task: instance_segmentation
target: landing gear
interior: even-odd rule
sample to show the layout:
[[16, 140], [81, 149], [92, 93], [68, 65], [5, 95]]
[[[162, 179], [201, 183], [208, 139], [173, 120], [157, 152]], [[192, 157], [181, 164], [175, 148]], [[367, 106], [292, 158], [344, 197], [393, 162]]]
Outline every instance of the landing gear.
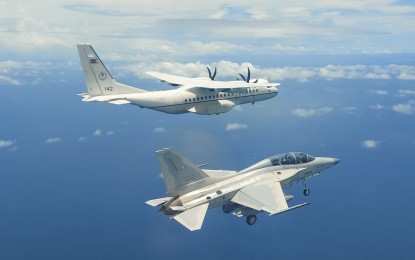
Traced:
[[303, 185], [304, 189], [303, 192], [304, 196], [308, 196], [310, 193], [310, 189], [307, 188], [306, 179], [303, 180]]
[[247, 217], [246, 221], [248, 225], [252, 225], [256, 223], [257, 218], [256, 215], [251, 215], [247, 216]]

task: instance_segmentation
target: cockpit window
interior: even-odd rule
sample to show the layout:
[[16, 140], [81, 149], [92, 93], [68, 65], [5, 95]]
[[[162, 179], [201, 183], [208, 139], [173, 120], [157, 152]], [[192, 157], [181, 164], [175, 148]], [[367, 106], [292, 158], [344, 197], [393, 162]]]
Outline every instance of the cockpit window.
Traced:
[[313, 161], [315, 158], [312, 156], [305, 153], [297, 152], [289, 152], [291, 153], [280, 154], [269, 158], [273, 166], [282, 165], [287, 165], [298, 164], [307, 163]]

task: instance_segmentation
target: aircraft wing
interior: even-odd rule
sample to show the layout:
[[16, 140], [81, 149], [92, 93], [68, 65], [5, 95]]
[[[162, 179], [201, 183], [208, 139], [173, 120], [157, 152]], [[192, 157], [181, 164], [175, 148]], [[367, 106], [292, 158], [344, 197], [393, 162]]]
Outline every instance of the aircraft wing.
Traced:
[[280, 182], [276, 181], [271, 182], [267, 181], [264, 181], [247, 186], [241, 189], [231, 200], [232, 201], [239, 204], [259, 211], [263, 210], [273, 215], [287, 210], [288, 207]]
[[278, 86], [278, 83], [248, 83], [244, 81], [214, 81], [209, 79], [201, 78], [191, 78], [162, 73], [151, 71], [153, 72], [147, 72], [145, 73], [164, 82], [166, 82], [174, 86], [178, 86], [180, 85], [184, 86], [188, 89], [197, 88], [205, 88], [214, 91], [213, 90], [227, 92], [225, 91], [245, 92], [246, 88], [255, 87]]

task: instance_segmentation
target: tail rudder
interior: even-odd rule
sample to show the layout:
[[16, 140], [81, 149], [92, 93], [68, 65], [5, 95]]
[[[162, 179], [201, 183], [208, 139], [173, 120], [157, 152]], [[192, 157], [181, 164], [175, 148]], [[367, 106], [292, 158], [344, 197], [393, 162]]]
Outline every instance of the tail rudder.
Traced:
[[140, 89], [136, 88], [116, 82], [95, 51], [91, 45], [86, 43], [77, 44], [77, 48], [79, 53], [80, 59], [82, 66], [87, 87], [88, 94], [90, 97], [104, 95], [124, 94], [145, 92], [145, 90]]
[[172, 148], [165, 148], [156, 152], [160, 162], [161, 168], [166, 186], [168, 196], [172, 196], [181, 195], [199, 188], [203, 187], [210, 178], [207, 174], [202, 171], [199, 167], [195, 165], [189, 160], [174, 149]]

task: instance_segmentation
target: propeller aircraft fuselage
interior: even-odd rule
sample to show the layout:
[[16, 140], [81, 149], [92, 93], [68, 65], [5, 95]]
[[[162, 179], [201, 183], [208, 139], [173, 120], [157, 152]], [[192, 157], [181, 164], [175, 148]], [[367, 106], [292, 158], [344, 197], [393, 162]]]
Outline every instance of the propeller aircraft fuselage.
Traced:
[[78, 44], [77, 46], [83, 70], [88, 92], [80, 94], [85, 102], [96, 101], [105, 102], [113, 104], [131, 104], [136, 105], [142, 108], [147, 108], [171, 114], [192, 113], [207, 115], [224, 113], [241, 104], [258, 102], [272, 98], [278, 95], [278, 89], [279, 83], [271, 83], [264, 79], [260, 79], [250, 80], [250, 72], [249, 67], [247, 79], [241, 74], [243, 80], [231, 81], [215, 81], [216, 67], [213, 73], [208, 67], [209, 77], [203, 78], [191, 78], [155, 72], [147, 72], [147, 74], [173, 86], [179, 86], [175, 89], [159, 91], [148, 91], [116, 82], [98, 56], [90, 44]]

